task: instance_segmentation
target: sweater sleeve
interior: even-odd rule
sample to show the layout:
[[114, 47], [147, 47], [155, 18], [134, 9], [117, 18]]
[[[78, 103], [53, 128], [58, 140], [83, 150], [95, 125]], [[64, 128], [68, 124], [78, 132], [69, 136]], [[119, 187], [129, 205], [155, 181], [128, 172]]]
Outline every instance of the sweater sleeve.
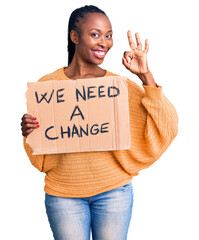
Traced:
[[26, 139], [28, 138], [24, 137], [23, 138], [23, 142], [24, 148], [30, 160], [31, 164], [41, 172], [43, 172], [43, 171], [44, 155], [32, 155], [33, 151], [31, 147], [26, 143]]
[[[41, 172], [44, 172], [44, 161], [45, 155], [32, 155], [33, 151], [31, 147], [26, 143], [26, 139], [28, 138], [24, 137], [23, 138], [23, 142], [24, 148], [26, 152], [28, 157], [29, 157], [31, 164]], [[51, 80], [52, 76], [51, 78], [50, 74], [47, 74], [43, 76], [38, 80], [38, 82], [43, 81]]]
[[[158, 85], [154, 87], [143, 85], [144, 90], [138, 85], [134, 82], [128, 79], [129, 110], [130, 126], [131, 145], [131, 149], [126, 150], [124, 161], [127, 166], [134, 172], [135, 170], [137, 172], [149, 166], [155, 162], [165, 151], [169, 146], [178, 133], [178, 117], [175, 108], [162, 92], [162, 87]], [[118, 154], [115, 152], [116, 156]]]
[[178, 116], [176, 111], [174, 107], [171, 103], [162, 92], [162, 86], [156, 85], [159, 87], [151, 87], [143, 85], [145, 91], [145, 95], [142, 99], [142, 103], [147, 112], [144, 138], [147, 145], [146, 150], [149, 154], [146, 161], [151, 162], [156, 161], [165, 151], [169, 146], [178, 133]]

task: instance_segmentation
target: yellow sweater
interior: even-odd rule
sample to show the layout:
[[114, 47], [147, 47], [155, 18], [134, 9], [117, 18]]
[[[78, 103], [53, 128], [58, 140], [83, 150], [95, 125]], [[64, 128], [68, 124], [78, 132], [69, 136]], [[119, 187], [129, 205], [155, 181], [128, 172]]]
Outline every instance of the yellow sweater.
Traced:
[[[157, 84], [158, 88], [143, 85], [144, 90], [133, 81], [127, 79], [128, 86], [129, 106], [130, 131], [131, 143], [131, 149], [127, 150], [103, 151], [72, 153], [56, 154], [32, 155], [32, 150], [26, 142], [26, 137], [24, 137], [24, 148], [33, 166], [40, 171], [45, 173], [45, 184], [44, 191], [51, 195], [62, 197], [88, 197], [123, 186], [131, 180], [134, 176], [138, 175], [139, 171], [152, 165], [165, 151], [169, 146], [177, 134], [178, 130], [178, 117], [175, 109], [171, 103], [162, 92], [162, 87]], [[61, 80], [70, 80], [64, 73], [64, 66], [54, 72], [43, 77], [38, 81]], [[117, 74], [107, 71], [105, 76], [117, 76]]]

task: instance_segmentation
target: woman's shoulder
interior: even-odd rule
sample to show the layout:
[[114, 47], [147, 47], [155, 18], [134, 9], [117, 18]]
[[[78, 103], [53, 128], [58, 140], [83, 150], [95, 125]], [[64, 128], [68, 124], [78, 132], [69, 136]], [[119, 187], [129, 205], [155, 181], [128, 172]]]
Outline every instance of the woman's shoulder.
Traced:
[[[128, 89], [131, 91], [136, 91], [142, 94], [143, 94], [144, 91], [143, 90], [137, 83], [127, 77], [126, 77], [128, 85]], [[117, 74], [107, 70], [106, 76], [116, 76], [125, 77], [125, 76]]]
[[121, 76], [117, 74], [110, 71], [106, 70], [106, 75], [104, 76]]
[[38, 82], [44, 81], [57, 80], [63, 80], [63, 67], [60, 68], [50, 73], [46, 74], [39, 79]]

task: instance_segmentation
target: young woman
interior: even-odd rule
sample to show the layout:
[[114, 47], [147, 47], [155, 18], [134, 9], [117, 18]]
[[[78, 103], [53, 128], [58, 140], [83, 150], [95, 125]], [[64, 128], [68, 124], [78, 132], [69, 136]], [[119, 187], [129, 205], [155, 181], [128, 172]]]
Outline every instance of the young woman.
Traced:
[[[75, 240], [90, 240], [90, 228], [94, 240], [126, 240], [132, 212], [133, 200], [132, 177], [138, 175], [139, 171], [150, 166], [161, 156], [171, 143], [177, 134], [178, 130], [178, 116], [173, 106], [162, 92], [162, 87], [156, 84], [147, 64], [147, 54], [149, 47], [148, 41], [146, 39], [144, 51], [138, 33], [135, 34], [137, 44], [133, 42], [130, 30], [127, 34], [131, 51], [125, 51], [122, 60], [124, 65], [132, 74], [136, 74], [143, 83], [142, 88], [132, 81], [128, 79], [129, 112], [130, 124], [131, 149], [127, 150], [72, 153], [60, 154], [32, 155], [32, 150], [26, 142], [26, 137], [39, 126], [36, 117], [25, 114], [22, 118], [22, 134], [24, 138], [24, 146], [31, 163], [40, 171], [46, 173], [45, 180], [45, 203], [47, 216], [55, 239], [60, 240], [68, 239]], [[110, 76], [117, 75], [99, 67], [108, 52], [113, 47], [112, 27], [108, 17], [103, 11], [94, 6], [85, 6], [73, 11], [69, 19], [68, 34], [68, 65], [42, 77], [39, 81], [79, 79], [85, 79]]]

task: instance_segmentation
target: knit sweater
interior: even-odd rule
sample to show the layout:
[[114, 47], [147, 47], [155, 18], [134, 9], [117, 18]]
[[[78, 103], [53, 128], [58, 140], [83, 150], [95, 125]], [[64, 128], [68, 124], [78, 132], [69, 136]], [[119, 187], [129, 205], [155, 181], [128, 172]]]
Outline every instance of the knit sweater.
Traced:
[[[44, 191], [51, 195], [62, 197], [71, 197], [75, 198], [84, 197], [88, 197], [114, 189], [122, 186], [129, 182], [134, 176], [138, 175], [141, 170], [146, 168], [153, 164], [165, 151], [169, 146], [177, 134], [178, 130], [178, 117], [175, 109], [171, 103], [162, 92], [162, 86], [154, 87], [143, 85], [143, 90], [138, 84], [127, 78], [128, 88], [129, 110], [131, 148], [127, 150], [101, 151], [71, 153], [36, 155], [32, 155], [32, 149], [26, 142], [26, 137], [24, 137], [24, 148], [33, 166], [41, 172], [45, 172], [45, 182]], [[70, 80], [64, 73], [64, 66], [52, 73], [46, 75], [39, 79], [39, 81], [61, 80]], [[118, 76], [118, 75], [108, 71], [105, 76]]]

